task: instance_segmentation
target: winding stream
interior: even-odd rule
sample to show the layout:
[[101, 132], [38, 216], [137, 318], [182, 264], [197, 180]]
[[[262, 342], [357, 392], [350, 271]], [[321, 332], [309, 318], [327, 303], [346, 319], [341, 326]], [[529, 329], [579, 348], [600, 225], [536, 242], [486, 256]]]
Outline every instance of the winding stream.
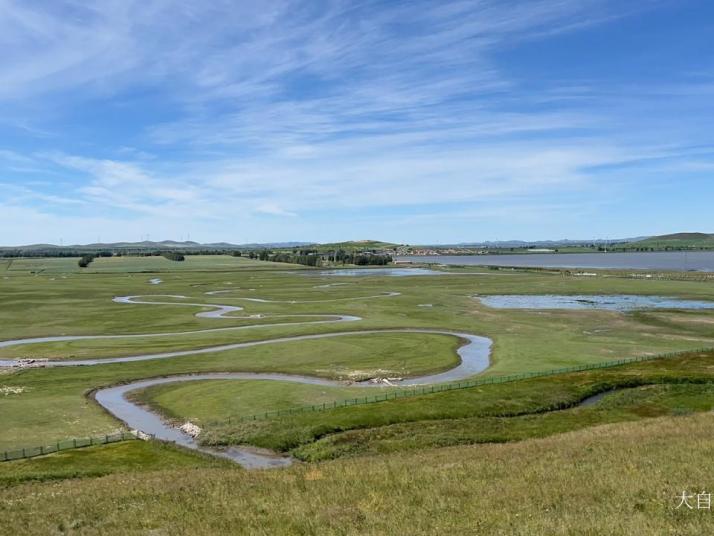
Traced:
[[[225, 379], [285, 381], [312, 385], [345, 386], [344, 382], [294, 374], [237, 372], [233, 373], [211, 373], [175, 376], [142, 380], [98, 390], [94, 394], [95, 400], [111, 414], [128, 426], [162, 440], [174, 442], [185, 447], [230, 459], [247, 468], [267, 468], [291, 464], [291, 458], [249, 447], [234, 447], [219, 449], [202, 446], [190, 435], [165, 423], [157, 414], [128, 400], [127, 393], [159, 384], [200, 380]], [[169, 358], [218, 352], [262, 345], [347, 336], [371, 335], [385, 333], [417, 333], [447, 335], [457, 337], [466, 342], [456, 350], [461, 360], [455, 368], [439, 373], [392, 381], [393, 386], [410, 386], [460, 380], [482, 372], [489, 366], [491, 339], [466, 333], [439, 329], [417, 328], [394, 328], [390, 329], [351, 331], [293, 336], [231, 344], [198, 349], [100, 359], [49, 361], [44, 366], [86, 366]], [[174, 333], [136, 334], [129, 335], [63, 336], [1, 341], [0, 347], [6, 347], [45, 342], [96, 339], [109, 339], [166, 336], [237, 329], [251, 329], [287, 323], [242, 326]], [[238, 306], [181, 302], [144, 301], [141, 296], [114, 297], [113, 302], [127, 304], [180, 305], [199, 307], [209, 307], [214, 310], [195, 313], [199, 318], [256, 318], [255, 314], [248, 317], [227, 316], [243, 309]], [[278, 316], [330, 318], [325, 320], [294, 323], [289, 325], [315, 324], [359, 321], [360, 317], [345, 315], [274, 315]], [[20, 360], [0, 360], [0, 366], [20, 366]], [[383, 385], [361, 382], [352, 385], [367, 388]], [[151, 297], [167, 297], [183, 300], [185, 296], [171, 295], [159, 295]], [[399, 293], [384, 293], [370, 298], [395, 296]]]
[[[279, 456], [271, 452], [243, 446], [224, 449], [201, 446], [193, 437], [166, 423], [156, 414], [145, 407], [135, 404], [125, 396], [130, 392], [160, 384], [204, 380], [259, 380], [282, 381], [313, 385], [344, 387], [346, 382], [296, 374], [235, 372], [231, 373], [209, 373], [174, 376], [142, 380], [98, 390], [94, 395], [96, 401], [110, 413], [131, 428], [152, 435], [157, 439], [174, 442], [188, 448], [230, 459], [249, 469], [268, 468], [289, 465], [292, 461], [291, 457]], [[457, 350], [462, 362], [453, 369], [436, 374], [392, 381], [392, 386], [405, 386], [452, 381], [468, 377], [483, 371], [488, 367], [491, 341], [487, 338], [461, 333], [438, 330], [418, 329], [348, 332], [310, 336], [299, 336], [245, 344], [250, 345], [335, 336], [371, 334], [390, 332], [405, 332], [453, 335], [464, 339], [468, 342]], [[352, 386], [367, 388], [385, 385], [358, 381]]]
[[[124, 296], [113, 298], [112, 302], [128, 304], [170, 305], [177, 306], [210, 307], [215, 310], [196, 313], [195, 316], [199, 318], [255, 319], [264, 318], [298, 317], [309, 318], [319, 318], [324, 319], [301, 322], [291, 322], [273, 323], [194, 330], [181, 332], [170, 332], [112, 335], [80, 335], [40, 337], [0, 341], [0, 348], [42, 343], [82, 340], [113, 339], [124, 339], [148, 337], [164, 337], [228, 331], [267, 328], [288, 325], [306, 325], [357, 321], [362, 319], [358, 316], [334, 314], [273, 314], [269, 316], [258, 314], [238, 316], [224, 316], [244, 309], [242, 307], [217, 304], [178, 302], [144, 301], [139, 298], [148, 296]], [[48, 362], [46, 366], [72, 366], [115, 362], [119, 361], [101, 359], [95, 360], [88, 360]], [[10, 367], [18, 365], [18, 360], [0, 360], [0, 366]], [[151, 295], [155, 297], [168, 297], [178, 299], [187, 299], [183, 295]], [[161, 357], [175, 357], [178, 355], [171, 355], [161, 354]], [[206, 353], [197, 350], [193, 350], [189, 353]]]

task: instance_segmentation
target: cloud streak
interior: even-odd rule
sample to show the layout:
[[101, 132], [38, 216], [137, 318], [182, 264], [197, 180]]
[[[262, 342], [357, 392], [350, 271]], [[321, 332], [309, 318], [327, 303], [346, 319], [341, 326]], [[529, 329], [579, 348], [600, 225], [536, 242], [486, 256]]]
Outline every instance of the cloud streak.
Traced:
[[[690, 173], [706, 173], [714, 159], [710, 151], [700, 151], [694, 164], [688, 147], [706, 142], [706, 115], [682, 129], [678, 114], [705, 107], [714, 90], [706, 69], [644, 90], [636, 81], [607, 81], [570, 75], [566, 70], [555, 79], [535, 74], [525, 66], [528, 47], [609, 25], [667, 2], [648, 3], [626, 9], [611, 0], [572, 2], [546, 0], [413, 2], [268, 0], [259, 6], [218, 0], [200, 6], [172, 0], [141, 3], [135, 0], [104, 0], [90, 5], [72, 0], [29, 4], [15, 0], [0, 0], [0, 134], [4, 123], [14, 139], [0, 149], [0, 186], [5, 214], [25, 208], [37, 224], [28, 237], [40, 236], [44, 220], [80, 230], [78, 222], [91, 221], [110, 237], [130, 228], [183, 229], [189, 223], [208, 241], [230, 239], [236, 225], [256, 232], [245, 241], [284, 239], [285, 226], [314, 238], [337, 239], [359, 220], [365, 233], [385, 221], [424, 222], [442, 215], [445, 235], [469, 219], [481, 223], [485, 213], [502, 222], [511, 207], [523, 221], [538, 221], [554, 207], [580, 205], [603, 211], [602, 200], [593, 203], [587, 196], [628, 193], [634, 161], [665, 159]], [[672, 113], [650, 114], [654, 106]], [[671, 133], [665, 144], [663, 126]]]

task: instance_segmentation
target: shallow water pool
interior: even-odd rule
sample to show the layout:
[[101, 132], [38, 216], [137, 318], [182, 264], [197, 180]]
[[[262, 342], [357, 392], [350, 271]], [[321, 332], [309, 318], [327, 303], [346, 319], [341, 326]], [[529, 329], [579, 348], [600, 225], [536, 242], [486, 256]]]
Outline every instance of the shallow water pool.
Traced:
[[446, 272], [422, 268], [366, 268], [364, 269], [348, 269], [326, 270], [311, 274], [322, 276], [341, 276], [348, 277], [371, 276], [397, 276], [395, 277], [412, 276], [439, 275], [450, 275]]
[[714, 309], [714, 301], [678, 299], [673, 297], [628, 295], [493, 295], [489, 296], [476, 296], [484, 305], [495, 308], [514, 309], [567, 309], [584, 310], [591, 309], [602, 310], [625, 311], [644, 309]]

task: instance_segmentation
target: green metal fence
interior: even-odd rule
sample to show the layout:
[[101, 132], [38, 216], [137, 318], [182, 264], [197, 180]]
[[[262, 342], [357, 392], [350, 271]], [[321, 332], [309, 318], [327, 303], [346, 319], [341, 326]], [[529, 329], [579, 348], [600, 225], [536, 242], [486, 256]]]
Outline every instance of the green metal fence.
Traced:
[[138, 439], [135, 434], [127, 432], [120, 432], [118, 433], [92, 437], [68, 439], [40, 446], [23, 448], [7, 451], [0, 453], [0, 462], [35, 457], [61, 451], [92, 446]]
[[319, 411], [323, 411], [356, 405], [372, 404], [389, 400], [419, 396], [435, 393], [475, 387], [486, 385], [507, 383], [539, 377], [544, 377], [577, 372], [615, 367], [640, 362], [671, 358], [697, 352], [714, 351], [714, 348], [706, 348], [628, 358], [605, 362], [541, 371], [529, 372], [504, 376], [496, 376], [443, 384], [424, 386], [417, 386], [413, 388], [396, 390], [382, 394], [355, 398], [314, 405], [300, 406], [285, 409], [269, 411], [257, 414], [242, 416], [231, 416], [225, 421], [207, 423], [211, 425], [233, 424], [248, 421], [252, 421]]

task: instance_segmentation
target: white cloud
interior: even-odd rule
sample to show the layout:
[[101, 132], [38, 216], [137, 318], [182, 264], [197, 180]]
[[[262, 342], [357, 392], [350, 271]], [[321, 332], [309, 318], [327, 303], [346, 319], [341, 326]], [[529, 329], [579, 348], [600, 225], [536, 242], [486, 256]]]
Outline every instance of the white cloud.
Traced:
[[[61, 129], [32, 150], [0, 150], [0, 181], [18, 184], [5, 208], [28, 206], [28, 221], [77, 229], [90, 226], [139, 234], [190, 224], [197, 229], [220, 229], [226, 220], [251, 229], [251, 217], [260, 218], [262, 232], [291, 218], [291, 230], [329, 214], [412, 208], [416, 214], [473, 214], [448, 206], [509, 203], [517, 196], [532, 196], [535, 201], [521, 215], [542, 213], [556, 204], [543, 198], [601, 188], [595, 168], [618, 165], [672, 150], [654, 142], [658, 129], [623, 136], [629, 116], [599, 89], [597, 81], [539, 80], [541, 87], [529, 88], [499, 64], [495, 53], [522, 43], [601, 23], [626, 12], [611, 0], [552, 0], [358, 3], [342, 0], [311, 2], [275, 0], [254, 4], [215, 0], [201, 5], [171, 0], [103, 0], [90, 4], [70, 0], [34, 3], [0, 0], [0, 103], [11, 117], [14, 103], [21, 103], [22, 123], [42, 125], [42, 113], [51, 110], [54, 125], [86, 120], [83, 131], [65, 140]], [[97, 125], [90, 111], [116, 113], [112, 105], [133, 106], [130, 98], [147, 95], [148, 102], [124, 119], [118, 111], [116, 140], [107, 135], [114, 123]], [[677, 89], [674, 83], [647, 96], [664, 100], [681, 95], [704, 97], [711, 94], [711, 79]], [[642, 91], [634, 86], [624, 89], [629, 110]], [[79, 207], [76, 215], [57, 215], [69, 203]], [[51, 182], [51, 186], [22, 183], [26, 177]], [[89, 106], [64, 109], [64, 98]], [[93, 139], [93, 128], [106, 134]]]
[[274, 203], [264, 203], [256, 207], [255, 212], [262, 214], [277, 216], [286, 216], [293, 217], [298, 215], [294, 212], [289, 211]]
[[260, 158], [185, 163], [154, 174], [144, 169], [145, 163], [98, 160], [67, 155], [53, 155], [50, 160], [68, 169], [81, 171], [88, 178], [75, 189], [76, 195], [87, 203], [159, 216], [180, 212], [188, 217], [217, 218], [227, 216], [235, 210], [279, 216], [293, 216], [303, 210], [351, 209], [483, 201], [509, 195], [571, 190], [587, 187], [589, 167], [621, 163], [627, 155], [616, 148], [593, 145], [586, 149], [578, 145], [551, 147], [540, 142], [510, 142], [485, 144], [477, 149], [439, 147], [429, 150], [394, 144], [383, 150], [378, 144], [353, 142], [322, 147], [320, 153], [310, 157], [273, 159], [266, 161]]

